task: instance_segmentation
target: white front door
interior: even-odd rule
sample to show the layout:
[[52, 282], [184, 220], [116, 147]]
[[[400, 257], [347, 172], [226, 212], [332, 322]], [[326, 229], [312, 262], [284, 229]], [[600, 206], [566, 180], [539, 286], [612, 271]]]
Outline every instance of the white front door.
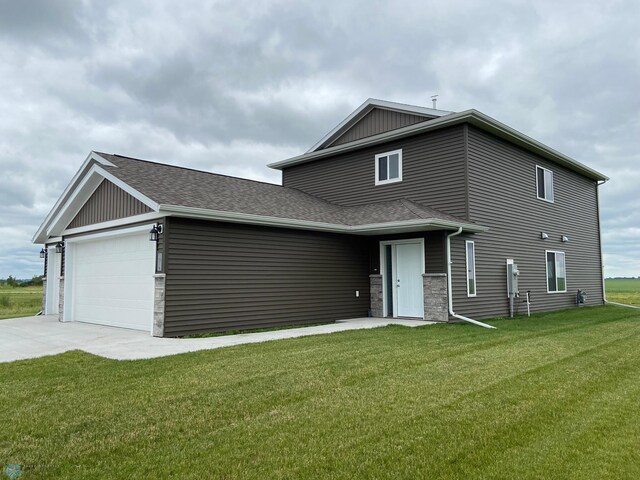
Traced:
[[47, 248], [47, 280], [45, 302], [45, 314], [50, 315], [56, 315], [59, 311], [59, 290], [61, 262], [61, 254], [57, 253], [55, 246]]
[[425, 271], [424, 250], [424, 244], [422, 239], [389, 241], [381, 242], [381, 270], [383, 277], [383, 289], [384, 315], [392, 317], [403, 317], [424, 318], [423, 280], [422, 275]]
[[397, 300], [397, 316], [404, 317], [418, 317], [422, 318], [424, 314], [423, 299], [423, 282], [422, 275], [424, 271], [423, 258], [423, 248], [421, 243], [403, 243], [395, 245], [396, 257], [396, 278]]

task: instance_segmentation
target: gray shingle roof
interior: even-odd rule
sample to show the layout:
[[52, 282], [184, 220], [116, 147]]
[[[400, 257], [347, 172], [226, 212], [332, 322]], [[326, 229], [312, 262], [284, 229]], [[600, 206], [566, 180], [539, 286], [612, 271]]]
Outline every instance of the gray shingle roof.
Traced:
[[296, 189], [273, 184], [217, 174], [127, 157], [95, 152], [116, 166], [103, 168], [121, 180], [160, 205], [190, 207], [219, 211], [350, 226], [417, 220], [439, 220], [447, 222], [467, 224], [473, 223], [404, 199], [349, 207], [337, 205]]

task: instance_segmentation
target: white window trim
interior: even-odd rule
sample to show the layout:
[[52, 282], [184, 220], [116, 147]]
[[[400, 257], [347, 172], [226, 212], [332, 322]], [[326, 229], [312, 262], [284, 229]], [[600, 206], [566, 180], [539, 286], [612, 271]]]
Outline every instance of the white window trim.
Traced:
[[[538, 199], [550, 203], [554, 203], [555, 198], [554, 173], [552, 170], [546, 168], [536, 164], [535, 179], [536, 177], [536, 195]], [[538, 174], [538, 169], [540, 169], [544, 172], [549, 172], [551, 175], [551, 180], [552, 184], [551, 188], [552, 194], [552, 198], [548, 199], [544, 197], [540, 197], [538, 194], [539, 189]], [[545, 185], [545, 196], [547, 192], [546, 185]], [[543, 172], [543, 178], [545, 176]]]
[[[565, 293], [568, 291], [567, 273], [566, 262], [566, 253], [563, 251], [549, 250], [545, 250], [545, 269], [546, 275], [545, 280], [547, 292], [548, 294]], [[559, 253], [563, 254], [564, 258], [564, 271], [565, 289], [561, 291], [557, 289], [558, 287], [558, 276], [556, 271], [556, 291], [550, 291], [548, 282], [549, 278], [548, 273], [548, 263], [547, 259], [548, 253], [558, 254]], [[554, 262], [556, 261], [554, 256]]]
[[[475, 242], [470, 240], [466, 240], [465, 243], [466, 272], [466, 281], [467, 297], [477, 297], [477, 271], [475, 257]], [[473, 245], [473, 263], [474, 285], [475, 293], [471, 294], [469, 291], [469, 266], [468, 247], [469, 243]]]
[[[397, 150], [391, 151], [375, 155], [375, 185], [383, 185], [393, 183], [401, 182], [403, 177], [402, 158], [402, 148]], [[398, 154], [398, 171], [399, 175], [398, 178], [383, 180], [379, 180], [379, 158], [383, 157], [387, 157], [394, 154]]]

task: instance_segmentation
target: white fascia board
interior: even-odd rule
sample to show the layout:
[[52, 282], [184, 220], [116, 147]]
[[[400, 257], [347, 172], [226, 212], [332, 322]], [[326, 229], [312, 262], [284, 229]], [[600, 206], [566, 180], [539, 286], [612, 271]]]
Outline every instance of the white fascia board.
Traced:
[[107, 171], [97, 164], [93, 164], [85, 175], [68, 196], [67, 200], [59, 210], [56, 216], [48, 224], [46, 231], [46, 235], [42, 241], [46, 240], [46, 236], [57, 235], [61, 235], [63, 231], [102, 182], [106, 179], [136, 198], [143, 203], [156, 212], [159, 207], [157, 203], [153, 201]]
[[369, 98], [339, 124], [334, 128], [306, 152], [308, 153], [313, 152], [321, 147], [339, 133], [342, 133], [376, 107], [403, 113], [411, 113], [415, 114], [439, 117], [453, 113], [448, 111], [434, 109], [387, 101]]
[[411, 125], [387, 132], [382, 133], [344, 144], [312, 152], [269, 164], [268, 167], [280, 170], [287, 167], [320, 159], [328, 156], [382, 143], [420, 133], [439, 129], [466, 122], [524, 148], [552, 161], [595, 180], [609, 180], [605, 175], [563, 154], [500, 122], [476, 110], [472, 109], [461, 112], [449, 114], [432, 120]]
[[150, 223], [145, 225], [139, 225], [128, 228], [119, 229], [88, 233], [89, 234], [74, 237], [66, 239], [65, 242], [70, 243], [78, 243], [98, 239], [102, 239], [111, 237], [131, 235], [132, 234], [144, 232], [148, 232], [155, 223]]
[[75, 235], [98, 230], [105, 230], [112, 229], [130, 224], [152, 221], [162, 220], [166, 217], [155, 212], [150, 212], [143, 214], [137, 215], [116, 220], [109, 221], [78, 227], [67, 229], [62, 232], [63, 236]]
[[45, 230], [68, 196], [82, 177], [84, 176], [87, 169], [91, 164], [99, 164], [112, 167], [116, 166], [95, 152], [91, 151], [81, 166], [54, 205], [32, 238], [32, 243], [42, 243], [46, 240], [46, 236], [44, 239]]
[[369, 235], [400, 230], [412, 230], [455, 229], [462, 227], [464, 231], [471, 233], [480, 233], [488, 230], [489, 228], [473, 224], [468, 224], [436, 219], [419, 219], [352, 226], [348, 225], [266, 216], [189, 207], [170, 205], [160, 205], [159, 213], [166, 215], [172, 215], [234, 223], [239, 223], [255, 225], [309, 230], [351, 234]]

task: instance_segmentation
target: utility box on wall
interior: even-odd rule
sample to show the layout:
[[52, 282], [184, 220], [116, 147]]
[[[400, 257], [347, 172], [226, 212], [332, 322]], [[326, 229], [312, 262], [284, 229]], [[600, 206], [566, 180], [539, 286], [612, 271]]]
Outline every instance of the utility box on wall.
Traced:
[[515, 264], [513, 259], [506, 259], [507, 285], [507, 290], [509, 301], [509, 311], [510, 317], [514, 317], [514, 299], [519, 297], [519, 293], [518, 278], [520, 273], [517, 264]]
[[513, 259], [507, 259], [507, 292], [509, 297], [514, 296], [519, 296], [519, 289], [518, 284], [519, 270], [517, 264], [515, 264]]

